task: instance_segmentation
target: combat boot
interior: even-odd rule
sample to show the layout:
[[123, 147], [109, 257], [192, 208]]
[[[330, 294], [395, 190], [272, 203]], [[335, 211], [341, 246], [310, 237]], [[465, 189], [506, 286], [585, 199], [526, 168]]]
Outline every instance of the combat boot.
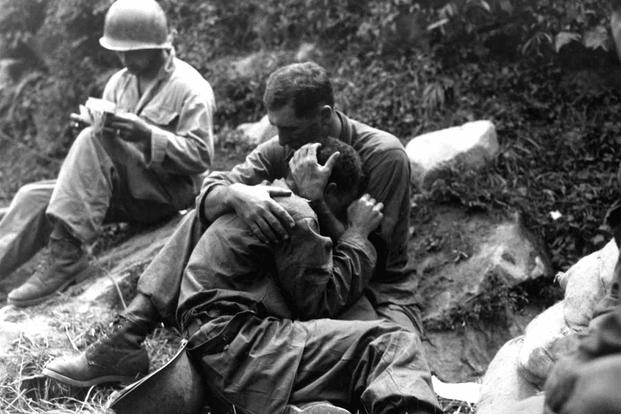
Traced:
[[105, 335], [77, 356], [58, 358], [47, 364], [42, 373], [46, 376], [67, 384], [78, 387], [88, 387], [99, 384], [114, 382], [127, 384], [148, 373], [149, 367], [149, 361], [147, 352], [142, 343], [147, 335], [153, 330], [156, 325], [157, 312], [147, 297], [139, 294], [132, 302], [129, 309], [122, 315], [117, 315]]
[[348, 410], [334, 405], [326, 401], [322, 401], [320, 402], [316, 402], [306, 403], [302, 405], [298, 406], [294, 405], [288, 405], [285, 412], [287, 414], [351, 414]]
[[31, 277], [23, 284], [9, 293], [7, 300], [9, 304], [21, 307], [31, 306], [43, 302], [74, 283], [83, 280], [88, 274], [88, 258], [82, 247], [81, 242], [70, 234], [61, 223], [56, 222], [49, 241], [49, 254], [39, 266]]

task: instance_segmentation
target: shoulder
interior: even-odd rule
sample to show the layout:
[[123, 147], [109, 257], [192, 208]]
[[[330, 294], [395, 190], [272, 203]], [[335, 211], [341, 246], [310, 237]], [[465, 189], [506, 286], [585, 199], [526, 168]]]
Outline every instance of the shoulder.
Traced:
[[391, 150], [395, 149], [404, 151], [403, 143], [394, 135], [390, 133], [368, 125], [362, 122], [350, 118], [346, 118], [349, 124], [352, 132], [352, 145], [359, 148], [380, 151]]
[[346, 118], [351, 132], [351, 144], [361, 157], [364, 166], [367, 171], [376, 167], [381, 164], [390, 164], [392, 168], [409, 168], [409, 163], [408, 158], [403, 145], [399, 139], [394, 135], [380, 129], [372, 127], [362, 122]]
[[175, 57], [173, 60], [174, 68], [170, 78], [170, 83], [188, 95], [201, 95], [212, 98], [214, 94], [210, 84], [194, 67], [182, 60]]
[[107, 80], [106, 87], [113, 87], [132, 75], [127, 71], [126, 67], [122, 69], [117, 71]]

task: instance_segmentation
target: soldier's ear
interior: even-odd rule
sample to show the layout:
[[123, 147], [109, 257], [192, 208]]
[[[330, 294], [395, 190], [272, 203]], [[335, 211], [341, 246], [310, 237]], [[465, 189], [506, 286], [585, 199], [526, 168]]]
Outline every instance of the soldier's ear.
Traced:
[[333, 112], [333, 108], [329, 105], [325, 105], [320, 108], [320, 117], [323, 124], [329, 124], [330, 121], [332, 117]]

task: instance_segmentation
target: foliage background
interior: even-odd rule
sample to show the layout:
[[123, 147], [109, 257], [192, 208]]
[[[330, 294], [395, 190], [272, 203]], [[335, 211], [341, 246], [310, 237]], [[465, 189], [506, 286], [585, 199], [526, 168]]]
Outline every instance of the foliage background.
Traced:
[[[259, 119], [263, 112], [260, 99], [266, 75], [280, 65], [301, 57], [315, 59], [329, 68], [335, 80], [339, 108], [357, 118], [397, 134], [405, 143], [417, 134], [477, 119], [494, 120], [501, 145], [501, 156], [483, 173], [455, 174], [438, 183], [430, 194], [416, 196], [415, 203], [420, 207], [430, 202], [457, 202], [473, 209], [519, 209], [548, 245], [555, 266], [561, 271], [585, 254], [603, 246], [610, 237], [600, 226], [607, 206], [617, 197], [616, 169], [619, 156], [619, 66], [608, 30], [608, 4], [602, 0], [456, 0], [446, 1], [383, 0], [287, 0], [161, 0], [177, 33], [176, 43], [178, 55], [197, 67], [214, 86], [218, 103], [217, 129], [221, 142], [228, 141], [231, 129], [240, 123]], [[115, 57], [97, 46], [109, 0], [0, 0], [0, 58], [15, 59], [12, 82], [0, 82], [0, 197], [7, 203], [20, 185], [35, 179], [54, 177], [73, 137], [66, 116], [89, 96], [99, 94], [108, 76], [119, 67]], [[563, 215], [555, 221], [550, 216], [554, 210]]]

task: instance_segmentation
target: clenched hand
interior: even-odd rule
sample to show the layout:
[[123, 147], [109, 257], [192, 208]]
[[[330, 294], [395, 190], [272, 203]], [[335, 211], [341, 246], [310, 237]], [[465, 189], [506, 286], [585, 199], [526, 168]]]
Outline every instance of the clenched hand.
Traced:
[[366, 237], [379, 225], [383, 217], [382, 208], [383, 210], [383, 203], [377, 201], [368, 194], [364, 194], [362, 197], [351, 203], [347, 210], [348, 227], [354, 228], [361, 234]]

